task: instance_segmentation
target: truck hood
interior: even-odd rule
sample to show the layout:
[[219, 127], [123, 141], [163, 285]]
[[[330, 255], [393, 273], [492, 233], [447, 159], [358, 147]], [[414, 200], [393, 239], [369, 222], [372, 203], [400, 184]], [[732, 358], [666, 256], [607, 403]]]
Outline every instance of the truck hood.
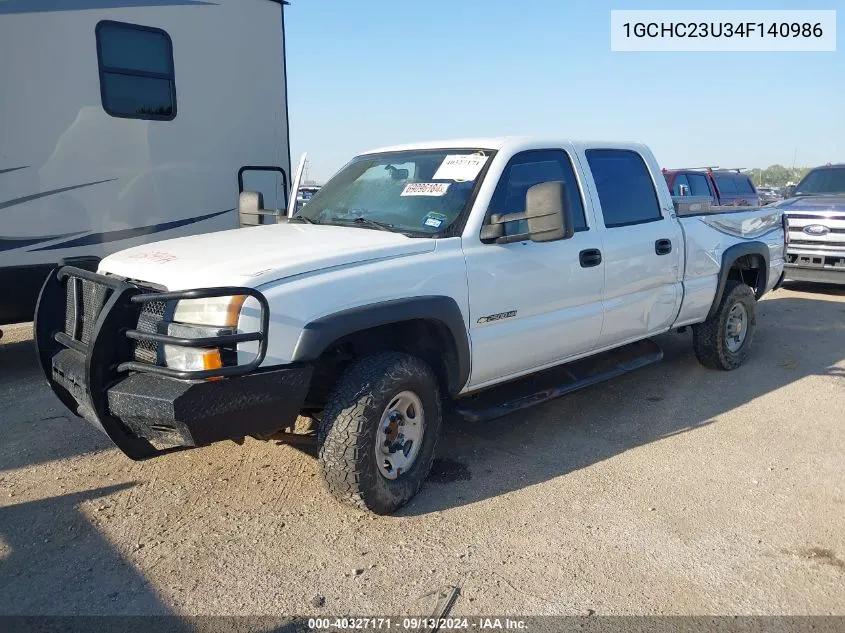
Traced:
[[410, 238], [401, 234], [364, 228], [299, 224], [277, 224], [265, 226], [241, 228], [156, 242], [118, 252], [102, 260], [98, 271], [162, 286], [171, 291], [202, 287], [227, 286], [231, 285], [253, 287], [281, 279], [318, 270], [434, 251], [436, 239]]
[[805, 196], [786, 199], [773, 205], [783, 210], [788, 215], [792, 213], [811, 212], [815, 213], [826, 212], [833, 214], [840, 214], [845, 213], [845, 195], [840, 196], [828, 195], [821, 195], [817, 196]]

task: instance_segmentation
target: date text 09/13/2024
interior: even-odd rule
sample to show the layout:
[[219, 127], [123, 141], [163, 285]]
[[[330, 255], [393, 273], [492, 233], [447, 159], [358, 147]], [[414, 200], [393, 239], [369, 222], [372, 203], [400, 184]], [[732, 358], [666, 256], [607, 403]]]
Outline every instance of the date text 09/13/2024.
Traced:
[[527, 630], [527, 623], [522, 619], [489, 617], [473, 618], [460, 617], [454, 618], [406, 617], [401, 619], [386, 617], [359, 617], [355, 618], [309, 618], [308, 623], [308, 629], [327, 631], [376, 629], [387, 630], [394, 629], [407, 631], [450, 630]]

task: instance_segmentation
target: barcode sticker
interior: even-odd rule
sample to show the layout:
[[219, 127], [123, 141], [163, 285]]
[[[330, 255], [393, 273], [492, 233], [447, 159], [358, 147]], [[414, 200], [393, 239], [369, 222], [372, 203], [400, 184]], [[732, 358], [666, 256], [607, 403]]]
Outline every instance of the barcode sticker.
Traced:
[[434, 180], [440, 180], [471, 181], [476, 178], [486, 163], [489, 157], [482, 154], [466, 154], [462, 155], [447, 155], [432, 178]]

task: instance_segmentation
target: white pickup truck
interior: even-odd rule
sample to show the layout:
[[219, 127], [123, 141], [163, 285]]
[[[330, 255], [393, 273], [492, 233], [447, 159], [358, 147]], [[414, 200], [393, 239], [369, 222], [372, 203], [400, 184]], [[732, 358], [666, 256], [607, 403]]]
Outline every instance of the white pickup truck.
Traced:
[[[69, 264], [53, 270], [41, 291], [35, 325], [39, 358], [51, 387], [66, 406], [104, 431], [131, 458], [140, 459], [229, 439], [291, 439], [297, 419], [311, 419], [327, 488], [339, 499], [375, 513], [392, 513], [415, 495], [430, 471], [444, 410], [479, 420], [501, 415], [659, 360], [663, 354], [648, 337], [692, 325], [695, 354], [706, 367], [731, 371], [746, 359], [755, 329], [757, 300], [781, 282], [784, 268], [784, 217], [777, 208], [710, 211], [706, 205], [674, 203], [653, 153], [641, 144], [498, 138], [415, 144], [374, 150], [351, 159], [297, 214], [276, 223], [159, 242], [122, 251], [102, 260], [96, 273]], [[259, 194], [243, 193], [241, 213], [262, 212]]]

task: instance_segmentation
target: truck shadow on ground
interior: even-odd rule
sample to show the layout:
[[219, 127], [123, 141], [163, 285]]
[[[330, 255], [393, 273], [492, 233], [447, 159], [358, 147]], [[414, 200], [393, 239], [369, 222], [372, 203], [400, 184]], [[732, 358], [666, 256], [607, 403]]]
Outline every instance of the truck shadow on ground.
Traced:
[[20, 468], [95, 451], [101, 451], [112, 447], [105, 436], [92, 427], [77, 419], [62, 405], [49, 388], [39, 366], [34, 344], [30, 338], [24, 341], [0, 343], [0, 419], [2, 423], [4, 450], [0, 452], [0, 471]]
[[718, 422], [718, 416], [806, 377], [816, 375], [845, 376], [845, 303], [816, 295], [802, 298], [777, 292], [758, 305], [758, 325], [750, 358], [743, 367], [731, 372], [712, 371], [699, 366], [692, 350], [691, 334], [666, 334], [654, 339], [664, 350], [663, 362], [527, 410], [492, 421], [473, 423], [454, 418], [447, 420], [432, 473], [425, 488], [400, 514], [417, 515], [466, 505], [544, 482], [602, 461], [643, 445]]
[[183, 617], [173, 614], [159, 597], [152, 584], [138, 571], [133, 563], [107, 540], [81, 508], [85, 504], [93, 511], [95, 504], [114, 504], [119, 494], [134, 487], [135, 483], [127, 483], [0, 507], [0, 613], [4, 631], [59, 631], [87, 633], [118, 630], [127, 633], [208, 633], [236, 631], [263, 633], [284, 633], [308, 630], [307, 621], [297, 618], [201, 616]]
[[834, 296], [845, 296], [845, 285], [837, 285], [807, 282], [789, 281], [785, 281], [783, 285], [784, 289], [797, 292], [815, 293], [823, 295]]
[[0, 615], [35, 615], [48, 603], [50, 611], [42, 615], [147, 614], [167, 614], [167, 610], [158, 599], [152, 587], [91, 523], [78, 506], [132, 488], [134, 484], [123, 484], [0, 507], [0, 532], [6, 552], [0, 563]]

